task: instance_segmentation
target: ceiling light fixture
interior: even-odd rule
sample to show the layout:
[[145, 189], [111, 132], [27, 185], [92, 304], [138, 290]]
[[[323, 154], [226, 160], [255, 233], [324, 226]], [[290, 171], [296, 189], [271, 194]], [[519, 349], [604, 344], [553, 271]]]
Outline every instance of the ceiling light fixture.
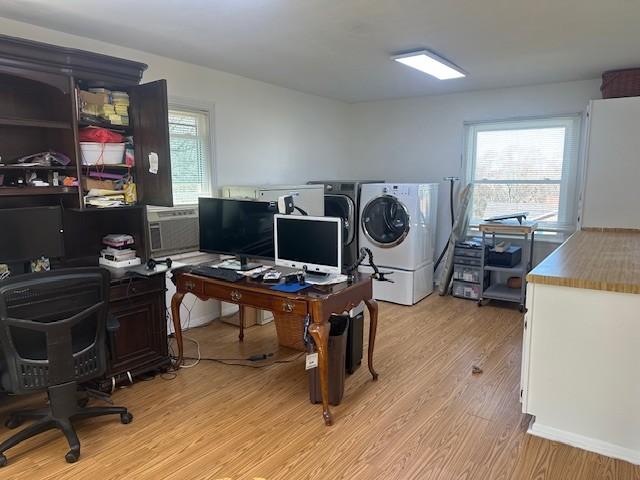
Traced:
[[452, 63], [430, 51], [426, 50], [421, 50], [392, 56], [393, 60], [433, 76], [441, 80], [445, 80], [465, 77], [466, 75], [461, 69]]

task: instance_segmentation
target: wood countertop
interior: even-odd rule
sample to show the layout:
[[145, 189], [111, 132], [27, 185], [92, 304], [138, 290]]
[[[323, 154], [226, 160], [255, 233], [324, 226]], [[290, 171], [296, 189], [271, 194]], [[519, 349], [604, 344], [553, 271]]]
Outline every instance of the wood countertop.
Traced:
[[564, 243], [530, 272], [527, 277], [528, 282], [578, 288], [640, 294], [640, 231], [590, 231], [577, 231]]

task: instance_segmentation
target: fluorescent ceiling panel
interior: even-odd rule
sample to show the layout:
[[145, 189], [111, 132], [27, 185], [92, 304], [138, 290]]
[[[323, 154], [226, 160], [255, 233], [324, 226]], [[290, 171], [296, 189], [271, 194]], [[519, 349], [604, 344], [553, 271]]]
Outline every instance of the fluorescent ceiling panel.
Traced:
[[425, 50], [413, 52], [391, 57], [393, 60], [423, 72], [441, 80], [445, 80], [465, 77], [466, 75], [461, 69], [445, 59], [433, 53]]

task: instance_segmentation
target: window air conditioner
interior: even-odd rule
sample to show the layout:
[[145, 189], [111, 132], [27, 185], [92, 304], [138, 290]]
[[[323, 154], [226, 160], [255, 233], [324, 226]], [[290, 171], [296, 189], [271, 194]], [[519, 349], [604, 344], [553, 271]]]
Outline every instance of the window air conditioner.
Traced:
[[160, 257], [195, 251], [199, 250], [199, 233], [198, 212], [198, 208], [177, 208], [179, 209], [148, 211], [148, 223], [150, 244], [151, 252], [153, 257]]

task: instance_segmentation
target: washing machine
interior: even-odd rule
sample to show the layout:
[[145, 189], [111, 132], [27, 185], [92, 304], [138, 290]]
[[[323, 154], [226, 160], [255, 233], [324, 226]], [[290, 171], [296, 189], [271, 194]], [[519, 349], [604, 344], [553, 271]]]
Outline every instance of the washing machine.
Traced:
[[[407, 305], [413, 305], [433, 292], [433, 261], [435, 252], [438, 184], [384, 184], [364, 184], [361, 189], [360, 230], [360, 246], [369, 248], [373, 254], [374, 263], [383, 271], [392, 273], [387, 277], [394, 283], [374, 281], [374, 295], [376, 299]], [[359, 270], [365, 273], [373, 273], [372, 268], [364, 263]]]
[[385, 183], [381, 180], [373, 181], [340, 181], [333, 180], [329, 181], [311, 181], [307, 184], [314, 185], [324, 185], [324, 211], [326, 216], [337, 217], [342, 218], [344, 227], [343, 236], [343, 265], [347, 267], [354, 264], [359, 255], [359, 231], [360, 197], [362, 185], [366, 183]]

